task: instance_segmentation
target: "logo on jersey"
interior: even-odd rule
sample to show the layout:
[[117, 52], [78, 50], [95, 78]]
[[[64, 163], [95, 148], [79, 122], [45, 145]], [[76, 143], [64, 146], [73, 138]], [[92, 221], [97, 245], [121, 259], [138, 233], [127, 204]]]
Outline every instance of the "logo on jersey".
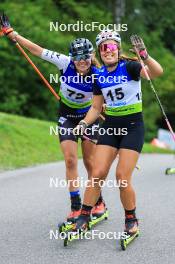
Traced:
[[63, 125], [67, 119], [63, 117], [60, 117], [58, 121], [59, 123]]

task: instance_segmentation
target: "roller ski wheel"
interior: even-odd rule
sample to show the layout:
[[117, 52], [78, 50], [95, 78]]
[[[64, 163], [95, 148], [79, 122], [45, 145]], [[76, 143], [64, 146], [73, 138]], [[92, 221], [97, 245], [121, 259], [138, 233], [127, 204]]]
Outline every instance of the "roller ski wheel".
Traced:
[[81, 236], [81, 240], [85, 234], [89, 229], [90, 231], [90, 229], [88, 226], [86, 229], [79, 231], [81, 230], [75, 231], [71, 230], [66, 233], [64, 240], [64, 247], [67, 247], [69, 243], [73, 241], [74, 240], [78, 240]]
[[68, 236], [66, 236], [64, 240], [64, 247], [67, 247], [68, 245]]
[[90, 228], [95, 225], [99, 223], [104, 220], [107, 220], [109, 216], [109, 211], [108, 213], [107, 207], [105, 211], [102, 215], [95, 215], [91, 216], [91, 220], [89, 224]]
[[165, 172], [166, 176], [167, 175], [175, 174], [175, 168], [167, 168]]
[[124, 252], [125, 251], [127, 247], [135, 238], [139, 236], [140, 232], [139, 228], [138, 231], [134, 234], [127, 234], [122, 237], [121, 236], [120, 242], [121, 248]]

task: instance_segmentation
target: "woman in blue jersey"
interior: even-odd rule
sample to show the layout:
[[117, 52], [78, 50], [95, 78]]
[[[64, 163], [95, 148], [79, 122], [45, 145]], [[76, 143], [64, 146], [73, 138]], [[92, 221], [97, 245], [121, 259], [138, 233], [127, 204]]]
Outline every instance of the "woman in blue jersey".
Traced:
[[[66, 176], [69, 186], [71, 205], [71, 211], [67, 218], [68, 221], [72, 221], [76, 219], [80, 213], [81, 201], [79, 190], [76, 181], [78, 178], [78, 168], [77, 170], [78, 156], [77, 154], [78, 150], [78, 137], [74, 136], [71, 131], [79, 122], [83, 118], [84, 118], [91, 105], [92, 97], [92, 83], [91, 76], [94, 66], [98, 66], [99, 64], [93, 53], [93, 45], [88, 39], [80, 38], [73, 41], [70, 45], [70, 52], [68, 56], [49, 50], [43, 48], [21, 36], [11, 28], [9, 21], [6, 15], [0, 16], [1, 29], [5, 35], [7, 35], [10, 39], [14, 39], [21, 45], [29, 50], [32, 54], [41, 58], [42, 59], [54, 64], [60, 71], [62, 76], [61, 81], [60, 93], [59, 120], [60, 132], [59, 136], [62, 150], [64, 155], [66, 167]], [[89, 177], [90, 179], [92, 168], [93, 156], [95, 145], [91, 142], [82, 138], [82, 148], [83, 160]], [[101, 196], [100, 195], [95, 207], [93, 209], [93, 215], [99, 215], [105, 211], [105, 206]], [[92, 139], [96, 139], [98, 135], [94, 133], [93, 135], [87, 135]], [[92, 126], [99, 126], [98, 121], [95, 121]]]
[[[140, 77], [146, 78], [140, 62], [128, 59], [121, 55], [121, 40], [120, 35], [116, 32], [106, 30], [97, 35], [96, 42], [101, 60], [103, 63], [103, 67], [97, 71], [98, 76], [94, 83], [94, 94], [92, 106], [86, 116], [74, 130], [74, 133], [83, 133], [86, 127], [94, 122], [99, 115], [104, 99], [106, 103], [106, 119], [103, 125], [103, 129], [106, 133], [103, 132], [99, 137], [98, 144], [95, 152], [92, 176], [95, 180], [92, 185], [86, 188], [81, 214], [76, 224], [76, 228], [80, 228], [85, 227], [89, 220], [91, 210], [98, 198], [100, 191], [100, 180], [105, 180], [115, 156], [118, 154], [119, 158], [116, 168], [116, 178], [120, 185], [120, 197], [125, 213], [125, 231], [129, 234], [135, 234], [138, 230], [138, 221], [136, 215], [136, 201], [135, 192], [131, 183], [131, 177], [144, 143], [144, 126], [142, 114], [142, 102]], [[144, 61], [148, 74], [152, 79], [162, 74], [163, 70], [159, 63], [149, 56], [142, 39], [136, 35], [131, 37], [132, 44], [139, 50], [140, 55]], [[118, 134], [115, 133], [117, 128]], [[110, 130], [110, 134], [106, 132]], [[125, 184], [121, 183], [125, 180]]]

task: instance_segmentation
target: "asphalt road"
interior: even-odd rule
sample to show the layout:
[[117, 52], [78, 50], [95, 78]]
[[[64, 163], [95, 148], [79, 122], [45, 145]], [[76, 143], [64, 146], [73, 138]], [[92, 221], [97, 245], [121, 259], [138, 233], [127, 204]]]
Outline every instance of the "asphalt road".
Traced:
[[[66, 248], [63, 247], [63, 242], [59, 237], [56, 231], [57, 223], [63, 220], [69, 209], [69, 197], [66, 188], [60, 187], [61, 183], [60, 180], [64, 179], [65, 171], [64, 162], [50, 164], [27, 169], [22, 169], [10, 172], [0, 173], [0, 264], [24, 264], [67, 263], [100, 264], [104, 263], [131, 264], [156, 264], [160, 263], [167, 264], [171, 264], [175, 263], [175, 175], [166, 176], [164, 173], [166, 168], [175, 165], [175, 158], [171, 155], [154, 155], [142, 155], [138, 163], [142, 166], [140, 171], [134, 170], [133, 181], [137, 194], [137, 214], [140, 220], [140, 225], [141, 233], [140, 237], [131, 244], [126, 251], [121, 251], [118, 240], [111, 240], [106, 238], [102, 240], [97, 237], [93, 240], [87, 240], [75, 241]], [[109, 188], [105, 187], [103, 193], [110, 212], [109, 220], [102, 223], [94, 228], [100, 232], [123, 232], [123, 211], [120, 203], [118, 188]], [[79, 170], [82, 176], [86, 179], [85, 171], [83, 167], [82, 160], [79, 163]], [[109, 179], [114, 179], [115, 166], [113, 166], [109, 174]], [[58, 186], [50, 185], [51, 178], [59, 182]]]

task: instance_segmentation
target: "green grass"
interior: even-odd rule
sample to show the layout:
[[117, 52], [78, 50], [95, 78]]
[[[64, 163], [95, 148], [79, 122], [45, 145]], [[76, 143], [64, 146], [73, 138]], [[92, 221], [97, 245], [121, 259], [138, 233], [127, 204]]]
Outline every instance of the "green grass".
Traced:
[[146, 143], [145, 143], [143, 147], [142, 153], [152, 153], [167, 154], [174, 154], [174, 151], [166, 149], [159, 148], [151, 145], [152, 144]]
[[[17, 168], [24, 167], [50, 162], [56, 161], [63, 160], [63, 156], [57, 136], [49, 134], [50, 130], [50, 125], [56, 127], [56, 123], [43, 121], [4, 113], [0, 113], [0, 170], [12, 169]], [[150, 153], [173, 153], [170, 151], [161, 149], [154, 147], [149, 144], [145, 144], [144, 147], [143, 152]], [[81, 152], [79, 147], [79, 157], [81, 157]]]

